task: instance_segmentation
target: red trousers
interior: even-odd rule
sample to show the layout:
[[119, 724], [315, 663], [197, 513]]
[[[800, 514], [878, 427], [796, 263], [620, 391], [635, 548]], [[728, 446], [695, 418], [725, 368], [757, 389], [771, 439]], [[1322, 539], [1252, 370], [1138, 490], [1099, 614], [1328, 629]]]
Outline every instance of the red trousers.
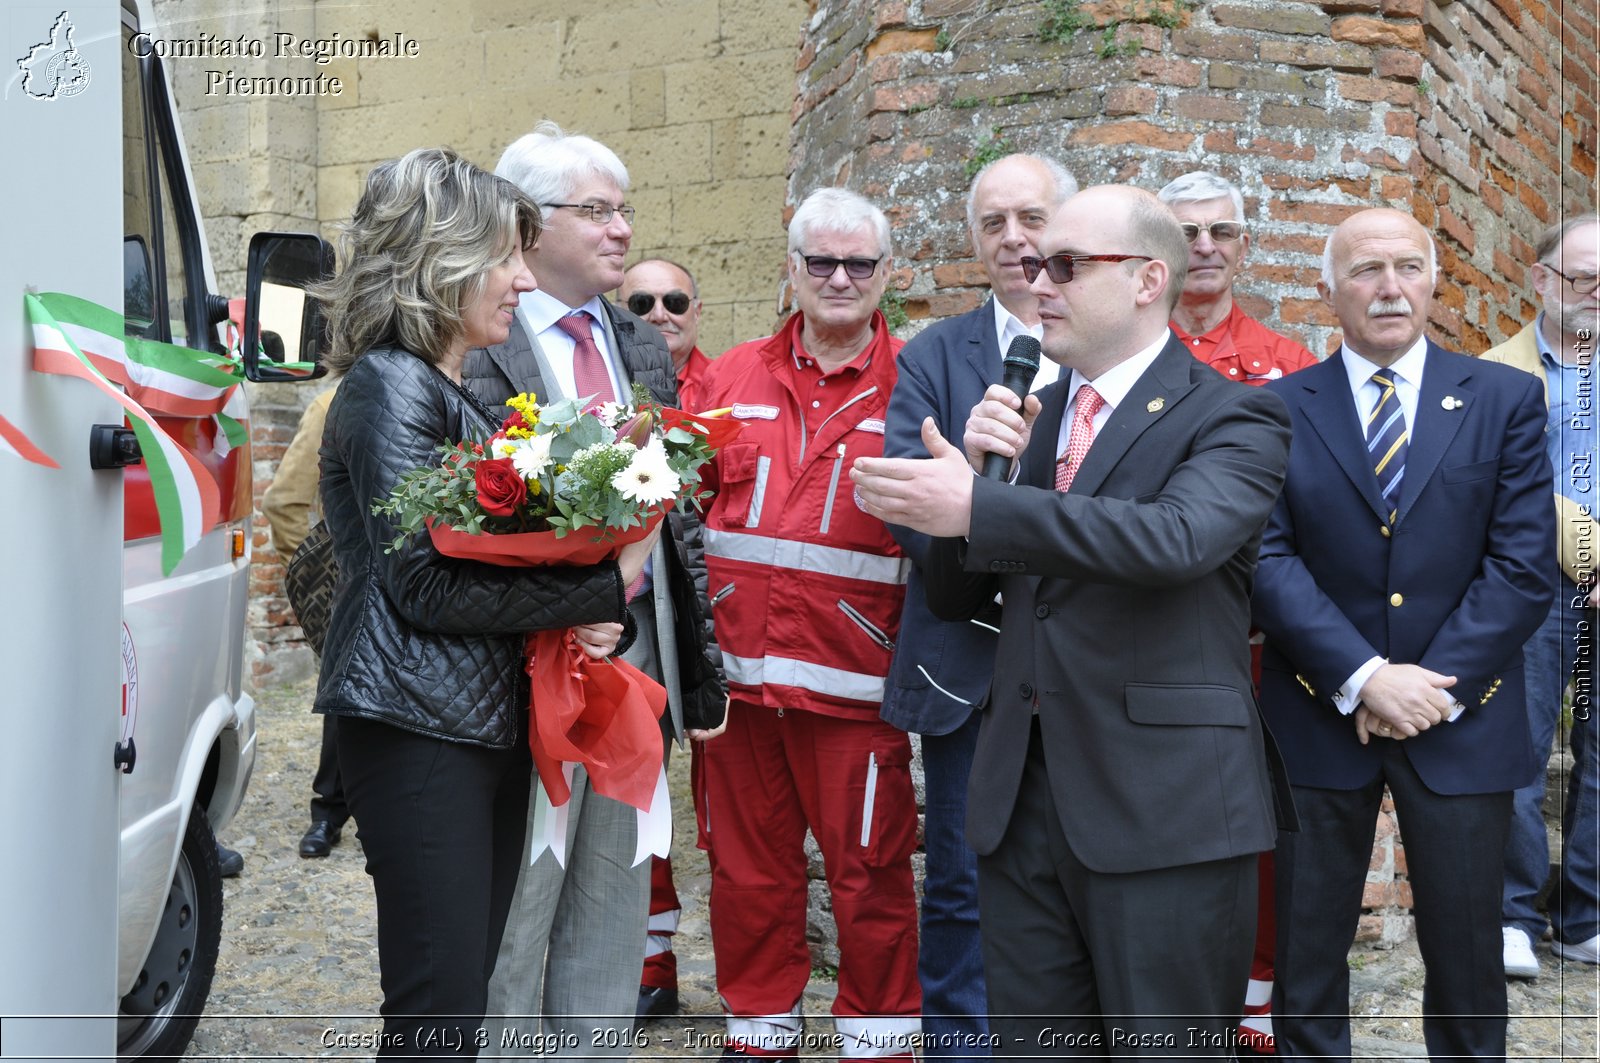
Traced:
[[[844, 1032], [880, 1021], [857, 1017], [916, 1016], [921, 1004], [917, 970], [917, 915], [910, 856], [916, 845], [917, 818], [910, 772], [911, 748], [906, 734], [877, 720], [842, 719], [805, 711], [779, 711], [735, 701], [726, 733], [704, 746], [700, 827], [712, 860], [710, 921], [719, 990], [730, 1016], [782, 1019], [795, 1015], [812, 967], [805, 937], [808, 884], [804, 839], [808, 826], [823, 853], [838, 931], [840, 962], [834, 1012]], [[906, 1020], [889, 1020], [886, 1029], [906, 1029]]]

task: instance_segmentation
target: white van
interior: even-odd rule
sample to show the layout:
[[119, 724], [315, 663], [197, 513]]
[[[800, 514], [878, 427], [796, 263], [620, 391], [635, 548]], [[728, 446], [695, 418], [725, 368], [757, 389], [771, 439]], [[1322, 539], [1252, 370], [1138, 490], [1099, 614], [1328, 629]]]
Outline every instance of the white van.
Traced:
[[[217, 520], [169, 567], [151, 476], [120, 404], [91, 381], [40, 370], [41, 331], [24, 307], [24, 292], [61, 294], [87, 309], [60, 328], [89, 354], [96, 314], [120, 315], [125, 336], [222, 356], [230, 303], [216, 288], [179, 126], [159, 58], [128, 45], [149, 23], [149, 0], [92, 0], [63, 7], [7, 3], [4, 61], [12, 69], [0, 102], [11, 157], [0, 187], [0, 429], [0, 519], [0, 853], [0, 1017], [5, 1023], [4, 1055], [171, 1058], [181, 1056], [206, 1001], [221, 939], [222, 893], [214, 836], [237, 812], [254, 765], [255, 703], [242, 689], [252, 503], [248, 411], [241, 382], [216, 414], [151, 410], [155, 421], [215, 484]], [[302, 287], [327, 261], [327, 246], [313, 237], [279, 237], [252, 251], [252, 289], [264, 271], [280, 287]], [[301, 338], [289, 337], [288, 357], [313, 361], [320, 329], [309, 309]], [[312, 373], [287, 371], [250, 359], [251, 379], [311, 378]]]

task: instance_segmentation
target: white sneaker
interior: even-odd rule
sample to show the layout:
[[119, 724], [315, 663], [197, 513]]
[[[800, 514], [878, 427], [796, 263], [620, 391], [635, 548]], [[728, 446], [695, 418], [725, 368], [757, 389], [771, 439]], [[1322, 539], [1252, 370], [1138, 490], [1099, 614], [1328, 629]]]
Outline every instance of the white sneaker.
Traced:
[[1523, 930], [1513, 927], [1503, 927], [1503, 962], [1505, 976], [1509, 978], [1536, 979], [1540, 972], [1540, 967], [1533, 950], [1530, 938]]
[[1600, 964], [1600, 934], [1584, 942], [1575, 944], [1562, 943], [1558, 940], [1553, 942], [1552, 947], [1555, 954], [1565, 959], [1592, 964]]

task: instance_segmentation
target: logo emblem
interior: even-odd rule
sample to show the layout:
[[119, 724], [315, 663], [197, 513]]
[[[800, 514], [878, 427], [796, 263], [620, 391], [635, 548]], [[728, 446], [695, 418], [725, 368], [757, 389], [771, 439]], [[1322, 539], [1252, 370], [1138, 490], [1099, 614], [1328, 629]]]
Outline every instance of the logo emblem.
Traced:
[[78, 95], [89, 85], [90, 67], [85, 57], [75, 46], [73, 24], [67, 11], [63, 10], [51, 28], [49, 39], [31, 47], [26, 55], [17, 60], [17, 66], [23, 72], [22, 89], [30, 98], [49, 101]]
[[1149, 413], [1156, 413], [1162, 410], [1165, 404], [1164, 398], [1158, 397], [1153, 399], [1148, 403], [1146, 408]]

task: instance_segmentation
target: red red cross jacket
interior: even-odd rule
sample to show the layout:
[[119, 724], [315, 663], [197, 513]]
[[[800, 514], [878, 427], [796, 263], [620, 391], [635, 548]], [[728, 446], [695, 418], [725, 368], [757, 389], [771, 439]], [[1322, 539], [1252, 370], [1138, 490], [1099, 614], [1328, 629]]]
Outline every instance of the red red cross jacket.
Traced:
[[818, 415], [793, 389], [793, 369], [803, 319], [797, 312], [775, 336], [739, 345], [717, 359], [704, 402], [710, 408], [731, 407], [746, 430], [717, 457], [707, 483], [718, 492], [705, 517], [706, 563], [715, 626], [733, 699], [779, 708], [800, 708], [833, 716], [876, 720], [898, 626], [909, 565], [883, 523], [860, 509], [848, 471], [855, 457], [882, 455], [885, 411], [896, 376], [895, 358], [904, 342], [890, 336], [882, 315], [875, 313], [867, 365], [850, 383], [848, 398], [819, 424], [805, 421]]

